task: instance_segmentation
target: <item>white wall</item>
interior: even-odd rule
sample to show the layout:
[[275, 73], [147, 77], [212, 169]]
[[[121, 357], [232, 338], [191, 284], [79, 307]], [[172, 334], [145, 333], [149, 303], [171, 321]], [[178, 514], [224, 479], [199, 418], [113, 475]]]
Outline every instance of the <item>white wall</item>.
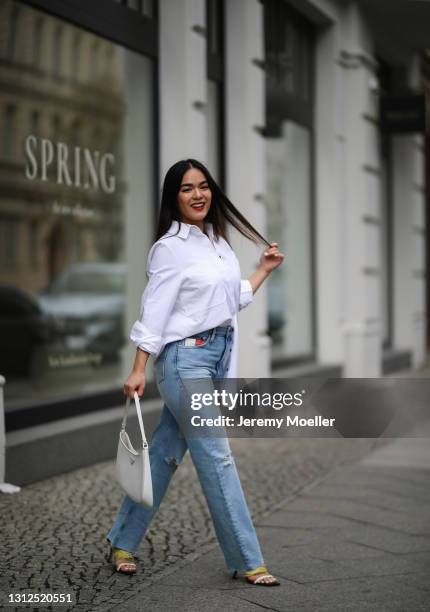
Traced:
[[206, 27], [205, 0], [162, 0], [159, 4], [160, 16], [160, 60], [159, 64], [160, 76], [160, 166], [162, 178], [170, 166], [178, 160], [191, 157], [205, 162], [207, 158], [205, 105], [206, 101], [206, 38], [194, 30], [193, 26]]
[[[378, 142], [378, 98], [373, 86], [377, 67], [371, 29], [355, 3], [340, 3], [333, 0], [315, 0], [315, 5], [332, 20], [332, 25], [318, 31], [316, 42], [315, 167], [317, 359], [322, 364], [343, 363], [345, 376], [377, 376], [381, 373], [384, 326], [381, 297], [383, 279], [381, 255], [382, 179]], [[257, 130], [264, 125], [264, 72], [251, 61], [264, 58], [263, 6], [258, 0], [237, 0], [226, 3], [225, 27], [226, 41], [226, 190], [230, 198], [262, 234], [266, 235], [265, 184], [265, 141]], [[194, 25], [205, 27], [205, 2], [201, 0], [160, 0], [160, 95], [161, 169], [163, 173], [176, 160], [190, 156], [206, 161], [208, 157], [206, 104], [207, 88], [205, 38], [193, 30]], [[422, 144], [419, 137], [394, 137], [394, 243], [393, 334], [394, 348], [408, 348], [413, 351], [414, 363], [422, 361], [425, 349], [424, 242]], [[240, 329], [239, 376], [268, 376], [270, 371], [270, 339], [264, 334], [267, 324], [267, 297], [264, 284], [256, 294], [253, 304], [239, 315]], [[232, 242], [241, 263], [243, 279], [254, 270], [262, 250], [234, 232]]]
[[[333, 13], [334, 25], [320, 33], [317, 39], [316, 130], [316, 184], [318, 357], [321, 363], [342, 361], [345, 376], [377, 376], [381, 374], [384, 325], [381, 299], [383, 278], [381, 257], [383, 188], [378, 138], [378, 103], [375, 55], [371, 29], [355, 2], [344, 6], [339, 4], [337, 14]], [[415, 367], [425, 359], [425, 246], [423, 141], [421, 136], [393, 136], [393, 212], [394, 278], [393, 295], [387, 297], [393, 303], [393, 348], [411, 350]], [[418, 86], [419, 74], [417, 59], [404, 54], [403, 60], [409, 71], [410, 87]]]
[[[227, 55], [226, 76], [226, 148], [227, 194], [250, 221], [264, 234], [264, 206], [259, 199], [264, 190], [264, 138], [254, 130], [254, 126], [264, 126], [264, 73], [250, 61], [254, 58], [263, 58], [264, 39], [262, 6], [258, 0], [237, 0], [226, 3], [226, 51]], [[179, 159], [193, 157], [207, 163], [209, 155], [208, 138], [206, 50], [206, 38], [194, 30], [193, 26], [206, 27], [205, 0], [160, 0], [160, 162], [162, 177], [170, 165]], [[261, 288], [256, 295], [254, 303], [239, 315], [240, 340], [239, 351], [239, 376], [266, 376], [269, 372], [269, 339], [261, 334], [266, 326], [265, 288]], [[242, 277], [246, 278], [254, 270], [263, 247], [257, 249], [235, 231], [230, 237], [242, 267]]]

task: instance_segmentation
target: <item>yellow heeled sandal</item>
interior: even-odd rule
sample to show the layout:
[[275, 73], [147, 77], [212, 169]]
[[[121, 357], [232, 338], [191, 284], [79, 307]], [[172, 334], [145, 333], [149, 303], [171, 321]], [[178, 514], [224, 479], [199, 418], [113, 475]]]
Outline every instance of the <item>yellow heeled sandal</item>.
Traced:
[[127, 574], [131, 574], [136, 572], [136, 564], [133, 555], [129, 552], [115, 547], [111, 547], [109, 558], [109, 560], [113, 560], [114, 568], [119, 572]]
[[[247, 582], [254, 585], [261, 586], [277, 586], [281, 584], [273, 575], [269, 573], [267, 567], [264, 565], [256, 568], [252, 570], [248, 570], [244, 572], [244, 576]], [[237, 578], [238, 573], [236, 570], [231, 578]]]

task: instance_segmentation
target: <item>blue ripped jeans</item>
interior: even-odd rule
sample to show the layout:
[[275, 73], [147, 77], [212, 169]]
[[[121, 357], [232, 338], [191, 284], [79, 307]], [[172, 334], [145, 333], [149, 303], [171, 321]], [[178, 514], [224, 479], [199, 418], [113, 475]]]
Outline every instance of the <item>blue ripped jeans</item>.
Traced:
[[153, 487], [153, 508], [149, 509], [125, 496], [107, 538], [113, 546], [136, 554], [141, 541], [164, 496], [173, 475], [188, 449], [190, 453], [209, 508], [217, 537], [229, 571], [243, 571], [253, 569], [265, 563], [244, 495], [228, 439], [224, 437], [198, 437], [182, 434], [178, 424], [180, 420], [181, 393], [182, 381], [187, 378], [208, 379], [208, 391], [212, 388], [211, 379], [224, 377], [229, 362], [232, 344], [233, 326], [215, 328], [198, 334], [193, 338], [203, 338], [205, 343], [194, 345], [184, 339], [167, 344], [154, 364], [156, 382], [164, 403], [160, 420], [153, 434], [149, 452]]

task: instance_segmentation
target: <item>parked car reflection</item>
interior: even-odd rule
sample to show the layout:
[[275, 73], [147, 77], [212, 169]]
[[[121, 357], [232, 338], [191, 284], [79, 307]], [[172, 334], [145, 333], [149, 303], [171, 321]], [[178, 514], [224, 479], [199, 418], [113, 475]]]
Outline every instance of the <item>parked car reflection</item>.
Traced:
[[0, 285], [0, 373], [6, 377], [12, 377], [30, 376], [34, 364], [40, 349], [56, 342], [62, 336], [61, 327], [52, 315], [42, 310], [38, 302], [37, 298], [19, 288], [9, 285]]
[[98, 353], [103, 356], [103, 361], [110, 361], [118, 359], [118, 352], [124, 343], [123, 320], [125, 305], [126, 281], [126, 265], [119, 263], [76, 263], [69, 265], [47, 290], [39, 295], [39, 303], [44, 311], [54, 316], [63, 325], [63, 345], [65, 349]]

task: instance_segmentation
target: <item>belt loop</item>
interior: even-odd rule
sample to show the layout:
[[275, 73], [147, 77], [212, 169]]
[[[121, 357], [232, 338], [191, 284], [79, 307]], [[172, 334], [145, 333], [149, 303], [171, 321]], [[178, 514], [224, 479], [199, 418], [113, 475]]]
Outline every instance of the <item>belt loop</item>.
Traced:
[[215, 326], [212, 330], [211, 334], [210, 335], [209, 341], [212, 342], [213, 342], [216, 332], [216, 328]]

